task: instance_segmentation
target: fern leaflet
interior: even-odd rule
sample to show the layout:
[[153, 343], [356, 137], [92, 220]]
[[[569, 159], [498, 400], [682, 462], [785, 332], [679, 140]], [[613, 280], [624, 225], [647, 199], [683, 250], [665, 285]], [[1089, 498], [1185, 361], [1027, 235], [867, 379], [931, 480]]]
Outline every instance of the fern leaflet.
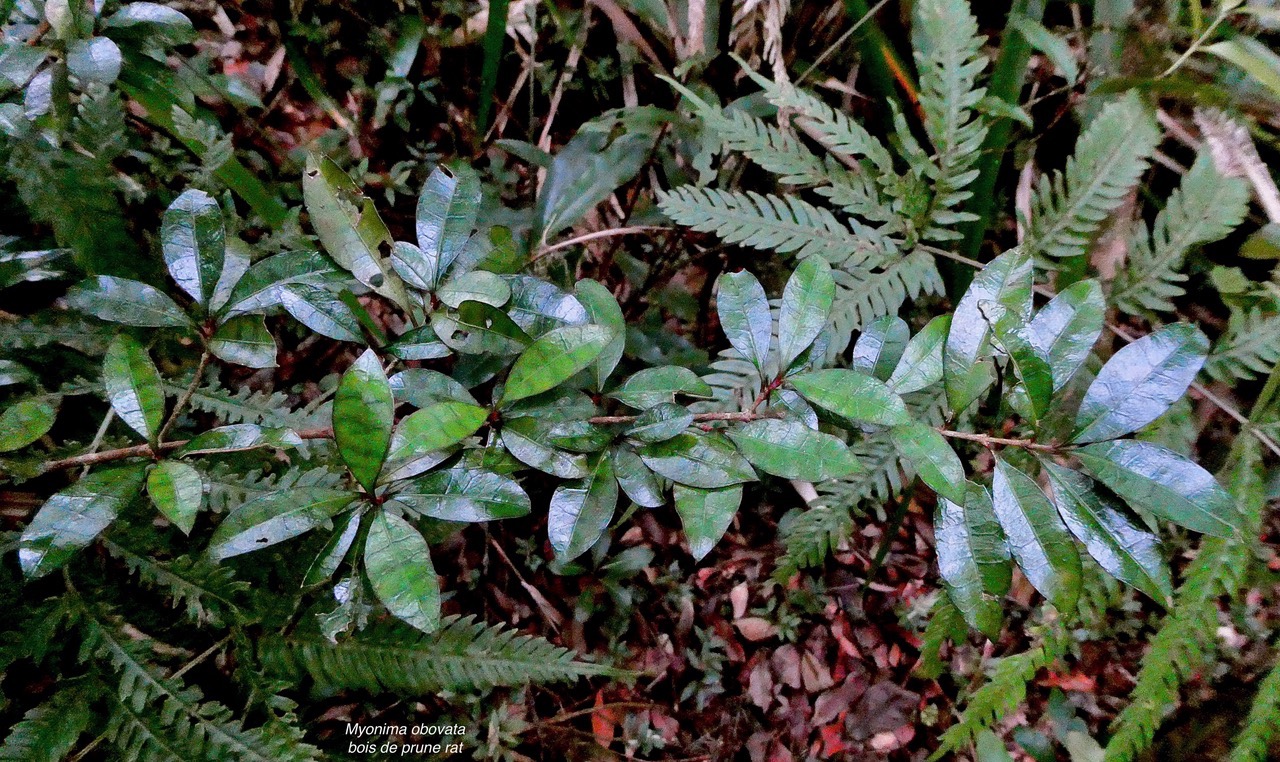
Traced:
[[1228, 758], [1230, 762], [1264, 762], [1270, 758], [1271, 740], [1280, 735], [1280, 666], [1275, 666], [1260, 683], [1253, 703], [1243, 728], [1235, 740], [1235, 744]]

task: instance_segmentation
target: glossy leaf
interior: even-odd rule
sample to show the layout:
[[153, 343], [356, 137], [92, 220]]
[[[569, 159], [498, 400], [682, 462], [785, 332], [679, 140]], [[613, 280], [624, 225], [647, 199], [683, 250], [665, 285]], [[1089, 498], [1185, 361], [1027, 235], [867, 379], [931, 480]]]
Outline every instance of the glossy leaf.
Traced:
[[332, 578], [352, 547], [359, 531], [362, 517], [361, 510], [349, 511], [344, 520], [340, 520], [334, 532], [323, 548], [313, 561], [304, 578], [303, 587], [310, 587], [328, 582]]
[[524, 275], [513, 275], [504, 277], [511, 290], [511, 299], [507, 308], [511, 319], [528, 335], [536, 340], [554, 329], [570, 325], [580, 325], [590, 322], [586, 307], [575, 297], [546, 280]]
[[1030, 319], [1032, 264], [1030, 256], [1016, 249], [995, 258], [975, 275], [969, 288], [956, 306], [944, 348], [944, 374], [948, 401], [953, 412], [963, 411], [979, 396], [986, 385], [984, 369], [980, 371], [979, 360], [989, 352], [990, 322], [993, 317], [985, 303], [990, 302], [1026, 321]]
[[843, 441], [833, 436], [814, 430], [795, 420], [761, 419], [728, 429], [726, 433], [746, 459], [766, 473], [785, 478], [816, 482], [845, 477], [860, 470], [859, 465]]
[[722, 330], [732, 346], [736, 349], [763, 374], [765, 365], [772, 339], [772, 320], [766, 292], [755, 276], [745, 270], [734, 273], [724, 273], [719, 278], [717, 284], [716, 308]]
[[675, 403], [665, 402], [644, 411], [625, 432], [628, 436], [645, 443], [653, 443], [670, 439], [684, 432], [693, 422], [693, 414], [685, 407]]
[[74, 40], [67, 48], [67, 65], [69, 73], [82, 83], [109, 85], [118, 78], [122, 65], [122, 57], [120, 49], [114, 41], [104, 36], [96, 36], [90, 39]]
[[334, 437], [338, 452], [356, 480], [371, 493], [390, 447], [394, 413], [394, 404], [390, 386], [377, 355], [371, 350], [366, 350], [343, 375], [335, 394], [333, 405], [333, 421]]
[[1134, 507], [1169, 520], [1191, 530], [1226, 538], [1238, 537], [1240, 529], [1239, 518], [1232, 498], [1205, 469], [1179, 454], [1155, 444], [1136, 440], [1118, 440], [1090, 445], [1074, 450], [1085, 470]]
[[433, 566], [428, 545], [422, 534], [405, 520], [384, 510], [377, 513], [371, 522], [364, 549], [364, 568], [371, 588], [390, 613], [418, 630], [429, 633], [437, 629], [440, 622], [440, 594], [439, 581]]
[[523, 352], [512, 367], [502, 394], [502, 402], [508, 403], [547, 391], [559, 385], [590, 365], [600, 354], [612, 337], [608, 329], [593, 325], [572, 325], [553, 330], [538, 339]]
[[828, 263], [822, 258], [814, 256], [801, 260], [784, 288], [779, 319], [779, 346], [781, 367], [785, 369], [811, 345], [827, 323], [834, 301], [835, 283]]
[[339, 271], [328, 257], [317, 251], [292, 251], [274, 255], [253, 264], [235, 284], [223, 312], [226, 317], [249, 313], [261, 312], [283, 302], [282, 291], [291, 284], [305, 284], [318, 287], [335, 276]]
[[1026, 330], [1019, 325], [998, 324], [995, 327], [996, 338], [1008, 356], [1009, 366], [1021, 384], [1020, 389], [1028, 404], [1018, 411], [1034, 426], [1038, 426], [1040, 421], [1048, 412], [1054, 389], [1054, 379], [1048, 359], [1027, 337]]
[[82, 282], [68, 291], [66, 299], [71, 307], [109, 322], [141, 327], [189, 327], [193, 325], [186, 313], [168, 296], [152, 286], [136, 281], [110, 276], [98, 276]]
[[1032, 344], [1047, 357], [1052, 373], [1054, 391], [1062, 388], [1085, 361], [1103, 331], [1105, 316], [1105, 303], [1100, 286], [1095, 280], [1077, 282], [1056, 296], [1035, 315], [1028, 328], [1028, 337]]
[[440, 402], [452, 400], [473, 405], [479, 404], [466, 388], [449, 376], [438, 371], [424, 368], [410, 368], [395, 374], [388, 380], [395, 399], [400, 402], [406, 402], [417, 408], [425, 408]]
[[942, 315], [934, 318], [908, 342], [901, 359], [888, 380], [888, 385], [899, 394], [906, 394], [924, 389], [942, 380], [943, 376], [943, 348], [950, 329], [951, 315]]
[[295, 448], [302, 445], [303, 441], [293, 430], [286, 428], [269, 428], [251, 424], [234, 424], [204, 431], [194, 437], [175, 452], [177, 456], [183, 457], [213, 452], [242, 451], [267, 447], [282, 448]]
[[1081, 563], [1076, 545], [1053, 504], [1033, 479], [1002, 459], [997, 457], [992, 487], [995, 514], [1006, 536], [1009, 549], [1031, 584], [1061, 612], [1074, 612], [1082, 584]]
[[27, 578], [37, 578], [57, 569], [69, 561], [78, 550], [87, 546], [110, 525], [128, 502], [140, 494], [145, 477], [145, 465], [137, 464], [93, 472], [49, 498], [27, 525], [20, 538], [18, 556], [20, 567]]
[[51, 429], [55, 422], [58, 409], [58, 400], [33, 397], [19, 400], [0, 412], [0, 452], [8, 452], [25, 447], [37, 441]]
[[146, 440], [153, 443], [163, 423], [166, 406], [162, 381], [146, 350], [137, 340], [126, 334], [118, 334], [108, 348], [103, 367], [103, 381], [108, 401], [118, 417]]
[[471, 404], [454, 401], [443, 401], [417, 411], [402, 419], [393, 434], [387, 462], [393, 465], [450, 447], [473, 435], [488, 418], [488, 411], [484, 408]]
[[1158, 537], [1140, 527], [1110, 498], [1097, 490], [1089, 477], [1053, 463], [1045, 462], [1044, 466], [1048, 474], [1053, 492], [1053, 501], [1067, 527], [1085, 547], [1091, 557], [1110, 575], [1137, 588], [1166, 606], [1172, 595], [1171, 577]]
[[436, 294], [440, 301], [453, 308], [459, 308], [464, 301], [475, 301], [495, 307], [500, 307], [507, 303], [511, 296], [510, 287], [506, 281], [496, 274], [481, 270], [475, 270], [452, 277], [440, 287]]
[[466, 245], [474, 227], [481, 196], [480, 180], [477, 174], [464, 164], [453, 168], [438, 166], [432, 171], [418, 199], [416, 227], [419, 248], [428, 264], [428, 287], [435, 288]]
[[147, 477], [147, 492], [158, 511], [185, 534], [190, 534], [203, 503], [204, 491], [204, 479], [196, 469], [181, 461], [161, 461], [150, 470]]
[[211, 196], [201, 190], [190, 189], [181, 194], [164, 213], [161, 231], [162, 249], [166, 265], [172, 278], [197, 304], [206, 305], [211, 298], [222, 272], [226, 250], [226, 237], [221, 208]]
[[349, 492], [318, 487], [299, 487], [271, 492], [236, 507], [216, 528], [211, 538], [208, 553], [215, 560], [221, 560], [265, 548], [291, 539], [324, 525], [334, 516], [341, 512], [356, 499], [356, 495]]
[[613, 449], [611, 453], [615, 475], [620, 486], [632, 502], [643, 507], [653, 508], [663, 506], [666, 502], [658, 479], [630, 447], [621, 446]]
[[437, 519], [458, 522], [480, 522], [524, 516], [532, 510], [530, 498], [516, 481], [492, 472], [466, 468], [456, 468], [434, 472], [408, 482], [404, 488], [395, 493], [395, 498], [418, 514]]
[[429, 259], [419, 247], [408, 242], [396, 241], [391, 245], [390, 260], [392, 269], [409, 285], [421, 291], [432, 291], [437, 278], [435, 259]]
[[364, 343], [358, 318], [342, 300], [327, 290], [307, 283], [294, 283], [282, 287], [278, 292], [280, 302], [288, 313], [305, 326], [320, 334], [339, 341]]
[[624, 354], [627, 331], [626, 321], [617, 300], [607, 287], [595, 280], [585, 279], [578, 282], [575, 287], [576, 296], [587, 312], [591, 323], [606, 328], [612, 337], [593, 364], [594, 388], [598, 391], [603, 391], [606, 383]]
[[703, 489], [676, 484], [673, 489], [673, 494], [676, 510], [681, 520], [694, 561], [699, 561], [709, 554], [725, 533], [736, 515], [742, 501], [743, 489], [738, 485], [716, 489]]
[[549, 432], [550, 426], [531, 418], [508, 420], [501, 430], [502, 445], [518, 460], [531, 467], [564, 479], [576, 479], [585, 477], [587, 473], [587, 461], [584, 456], [565, 452], [550, 445], [545, 439]]
[[104, 28], [133, 32], [170, 44], [183, 44], [191, 41], [195, 36], [195, 30], [189, 18], [181, 12], [162, 4], [147, 2], [131, 2], [123, 5], [104, 21]]
[[910, 418], [902, 399], [882, 382], [856, 371], [840, 369], [826, 369], [803, 374], [788, 379], [793, 387], [807, 400], [819, 408], [847, 421], [892, 426], [908, 423]]
[[913, 422], [893, 427], [891, 431], [893, 444], [902, 457], [908, 461], [921, 480], [941, 497], [961, 503], [965, 500], [967, 485], [963, 463], [943, 436], [933, 428], [917, 422]]
[[909, 328], [904, 320], [895, 315], [885, 315], [869, 323], [864, 329], [855, 344], [852, 352], [851, 369], [870, 375], [882, 381], [888, 381], [901, 361], [910, 338]]
[[1193, 324], [1181, 323], [1165, 327], [1122, 348], [1104, 365], [1085, 394], [1076, 417], [1076, 431], [1073, 442], [1087, 443], [1116, 438], [1138, 430], [1165, 413], [1171, 405], [1183, 396], [1204, 363], [1209, 349], [1208, 339]]
[[448, 346], [439, 339], [429, 324], [407, 331], [386, 347], [386, 351], [397, 358], [404, 360], [426, 360], [437, 359], [449, 356], [451, 352]]
[[587, 477], [580, 481], [557, 487], [552, 496], [548, 516], [548, 536], [558, 561], [567, 562], [581, 555], [599, 540], [613, 517], [618, 499], [618, 484], [613, 474], [612, 461], [608, 456], [597, 456]]
[[253, 368], [276, 368], [276, 359], [277, 347], [274, 339], [268, 331], [261, 316], [242, 315], [231, 319], [219, 325], [209, 342], [209, 349], [215, 356], [227, 362]]
[[756, 480], [757, 476], [751, 465], [723, 435], [713, 432], [704, 434], [686, 433], [665, 441], [644, 446], [638, 452], [642, 460], [652, 471], [675, 482], [689, 486], [713, 489]]
[[[975, 533], [975, 527], [967, 518], [967, 513], [964, 505], [942, 498], [938, 503], [934, 529], [939, 570], [951, 599], [960, 610], [969, 625], [992, 638], [997, 637], [1000, 631], [1003, 617], [999, 596], [1003, 594], [987, 590], [979, 558], [984, 554], [992, 557], [983, 560], [995, 560], [992, 544], [998, 540], [999, 526], [994, 527], [995, 536]], [[978, 523], [978, 530], [988, 531], [987, 526]]]
[[576, 452], [590, 453], [602, 450], [611, 443], [615, 435], [615, 431], [608, 427], [591, 423], [586, 420], [561, 420], [552, 424], [547, 432], [547, 441], [557, 447]]
[[505, 312], [479, 302], [465, 302], [459, 310], [450, 312], [441, 311], [432, 314], [431, 326], [438, 338], [452, 350], [464, 354], [514, 355], [524, 350], [530, 343], [530, 338]]
[[608, 395], [633, 408], [644, 410], [661, 404], [674, 402], [677, 394], [699, 398], [711, 398], [715, 391], [691, 370], [680, 366], [660, 366], [639, 371], [628, 378], [620, 388]]

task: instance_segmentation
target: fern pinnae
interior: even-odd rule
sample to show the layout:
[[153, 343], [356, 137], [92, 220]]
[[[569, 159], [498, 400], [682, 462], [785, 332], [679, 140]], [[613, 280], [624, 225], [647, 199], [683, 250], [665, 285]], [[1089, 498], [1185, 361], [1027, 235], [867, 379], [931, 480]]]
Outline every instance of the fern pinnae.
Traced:
[[1247, 311], [1236, 311], [1232, 314], [1227, 331], [1215, 344], [1204, 367], [1204, 372], [1215, 380], [1227, 383], [1233, 383], [1238, 380], [1251, 380], [1260, 375], [1267, 375], [1280, 361], [1280, 316], [1264, 314], [1259, 308]]
[[1259, 684], [1254, 700], [1242, 729], [1235, 739], [1233, 747], [1228, 758], [1229, 762], [1264, 762], [1271, 758], [1270, 753], [1273, 740], [1280, 736], [1280, 665], [1273, 667]]
[[66, 757], [75, 746], [81, 734], [89, 728], [92, 718], [90, 711], [90, 697], [80, 685], [68, 685], [61, 688], [41, 704], [25, 713], [22, 719], [11, 728], [0, 747], [0, 762], [55, 762]]

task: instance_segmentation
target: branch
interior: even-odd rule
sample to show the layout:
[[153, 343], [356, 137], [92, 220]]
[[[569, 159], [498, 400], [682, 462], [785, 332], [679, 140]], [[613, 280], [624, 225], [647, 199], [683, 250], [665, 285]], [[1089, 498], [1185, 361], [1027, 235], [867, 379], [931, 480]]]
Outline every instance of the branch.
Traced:
[[[734, 422], [748, 422], [763, 419], [780, 418], [780, 414], [772, 413], [738, 412], [717, 412], [696, 414], [692, 417], [694, 422], [709, 422], [713, 421]], [[588, 419], [588, 423], [600, 425], [621, 424], [633, 423], [638, 420], [640, 416], [621, 415], [619, 416], [598, 416]]]
[[943, 436], [956, 439], [977, 442], [988, 448], [995, 446], [1009, 446], [1044, 452], [1056, 452], [1060, 449], [1053, 445], [1038, 443], [1031, 439], [1021, 439], [997, 437], [982, 434], [954, 431], [940, 428], [936, 430]]
[[[160, 443], [154, 450], [149, 444], [145, 444], [98, 452], [93, 452], [58, 460], [50, 461], [43, 464], [40, 470], [41, 474], [63, 469], [97, 465], [108, 462], [134, 457], [153, 457], [176, 450], [187, 444], [191, 440], [180, 440]], [[305, 430], [297, 432], [302, 439], [326, 439], [332, 437], [332, 429], [321, 429]], [[230, 451], [239, 451], [243, 448], [238, 448]]]

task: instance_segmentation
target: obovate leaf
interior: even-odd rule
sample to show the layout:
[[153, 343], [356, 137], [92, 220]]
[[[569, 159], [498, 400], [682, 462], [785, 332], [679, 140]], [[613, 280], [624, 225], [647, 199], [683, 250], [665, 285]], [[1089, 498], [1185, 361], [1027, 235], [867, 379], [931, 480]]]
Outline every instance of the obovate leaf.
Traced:
[[808, 481], [822, 481], [844, 477], [861, 469], [844, 442], [831, 435], [813, 430], [800, 421], [777, 419], [761, 419], [728, 429], [725, 433], [735, 444], [748, 461], [767, 473], [784, 478]]
[[563, 485], [556, 489], [551, 499], [548, 517], [548, 536], [558, 561], [567, 562], [581, 555], [599, 540], [614, 514], [618, 498], [618, 484], [613, 473], [612, 460], [604, 454], [596, 457], [589, 475], [579, 482]]
[[161, 461], [151, 469], [147, 477], [147, 491], [156, 509], [185, 534], [190, 534], [203, 502], [204, 488], [204, 479], [196, 469], [179, 461]]
[[564, 479], [576, 479], [585, 477], [587, 473], [587, 461], [585, 457], [559, 450], [545, 441], [551, 426], [532, 418], [519, 418], [506, 421], [501, 431], [502, 445], [519, 461], [531, 467]]
[[433, 289], [465, 247], [474, 227], [481, 196], [480, 178], [470, 167], [461, 165], [450, 168], [439, 166], [433, 169], [418, 199], [416, 227], [418, 245], [427, 263], [428, 287]]
[[1102, 332], [1105, 320], [1105, 303], [1100, 286], [1094, 279], [1076, 283], [1056, 296], [1035, 315], [1028, 328], [1028, 337], [1032, 344], [1046, 356], [1052, 371], [1054, 392], [1063, 387], [1085, 361]]
[[136, 339], [126, 334], [118, 334], [109, 346], [103, 365], [103, 378], [106, 394], [113, 410], [124, 422], [149, 442], [154, 442], [163, 423], [166, 405], [162, 381], [146, 350]]
[[496, 274], [481, 270], [475, 270], [452, 277], [438, 289], [436, 294], [440, 301], [453, 308], [457, 308], [465, 301], [475, 301], [499, 308], [508, 302], [511, 296], [510, 287], [505, 280]]
[[545, 280], [526, 275], [513, 275], [504, 277], [511, 289], [511, 299], [508, 306], [509, 317], [527, 334], [536, 339], [555, 329], [569, 325], [579, 325], [589, 322], [588, 312], [582, 303], [574, 296]]
[[644, 446], [638, 452], [643, 462], [653, 471], [675, 482], [689, 486], [713, 489], [756, 480], [757, 476], [749, 463], [723, 435], [712, 432], [704, 434], [686, 433], [665, 441]]
[[674, 502], [684, 528], [691, 554], [696, 561], [700, 561], [710, 552], [723, 536], [736, 514], [741, 504], [743, 489], [738, 485], [716, 489], [702, 489], [676, 484], [673, 489]]
[[588, 366], [596, 359], [612, 337], [608, 329], [593, 325], [572, 325], [553, 330], [538, 339], [523, 352], [512, 367], [502, 394], [502, 403], [508, 403], [547, 391], [557, 386]]
[[426, 360], [443, 358], [451, 354], [449, 347], [440, 340], [431, 325], [425, 325], [407, 331], [386, 347], [386, 351], [396, 357], [403, 360]]
[[989, 352], [990, 323], [983, 311], [983, 302], [991, 302], [1021, 318], [1023, 322], [1030, 319], [1032, 272], [1032, 257], [1016, 249], [995, 258], [976, 274], [969, 288], [956, 306], [944, 348], [944, 372], [947, 397], [952, 410], [960, 413], [979, 397], [987, 383], [987, 370], [979, 361]]
[[992, 492], [995, 514], [1008, 540], [1008, 547], [1031, 584], [1062, 613], [1074, 611], [1082, 584], [1081, 564], [1076, 545], [1054, 506], [1033, 479], [1002, 459], [996, 458]]
[[231, 317], [241, 314], [261, 312], [283, 302], [281, 293], [286, 286], [293, 284], [305, 284], [319, 287], [340, 272], [328, 257], [318, 251], [292, 251], [273, 255], [252, 265], [234, 285], [223, 311], [224, 316]]
[[342, 300], [325, 289], [306, 283], [294, 283], [281, 287], [277, 293], [281, 303], [289, 314], [304, 325], [314, 331], [335, 340], [364, 343], [358, 318]]
[[631, 407], [643, 410], [665, 403], [674, 402], [676, 394], [702, 398], [711, 398], [714, 394], [714, 390], [691, 370], [681, 366], [660, 366], [639, 371], [628, 378], [620, 388], [608, 395]]
[[230, 319], [218, 326], [209, 343], [209, 349], [217, 357], [229, 363], [241, 365], [252, 368], [276, 368], [276, 359], [277, 347], [261, 316], [242, 315]]
[[135, 464], [94, 472], [49, 498], [32, 519], [20, 536], [18, 557], [21, 569], [28, 578], [37, 578], [57, 569], [69, 561], [79, 549], [87, 546], [110, 525], [129, 501], [140, 494], [146, 472], [145, 464]]
[[763, 374], [765, 364], [772, 339], [772, 319], [765, 290], [754, 275], [746, 271], [721, 274], [717, 284], [716, 307], [722, 329], [730, 343], [737, 350]]
[[685, 407], [675, 403], [665, 402], [644, 411], [625, 432], [628, 436], [645, 443], [650, 443], [664, 441], [682, 433], [693, 423], [693, 414]]
[[1186, 322], [1165, 327], [1122, 348], [1104, 365], [1085, 394], [1076, 417], [1076, 432], [1072, 442], [1087, 443], [1113, 439], [1140, 429], [1166, 412], [1171, 405], [1182, 397], [1204, 363], [1209, 349], [1208, 338], [1195, 326]]
[[351, 548], [359, 531], [362, 515], [360, 510], [351, 510], [340, 524], [338, 529], [331, 535], [325, 546], [315, 558], [304, 579], [303, 588], [310, 587], [328, 582], [333, 576]]
[[665, 504], [662, 488], [657, 477], [652, 473], [637, 454], [630, 447], [618, 446], [611, 451], [615, 475], [620, 486], [632, 502], [643, 507], [654, 508]]
[[344, 374], [335, 393], [332, 416], [335, 442], [340, 455], [354, 477], [367, 491], [372, 492], [390, 445], [394, 415], [394, 402], [388, 381], [380, 362], [373, 350], [366, 350]]
[[162, 249], [166, 265], [172, 278], [197, 304], [206, 305], [211, 298], [222, 272], [226, 251], [225, 231], [221, 209], [211, 196], [201, 190], [189, 189], [179, 196], [166, 211], [163, 217], [161, 232]]
[[442, 520], [458, 522], [479, 522], [518, 517], [528, 514], [532, 508], [530, 498], [515, 480], [489, 471], [466, 468], [454, 468], [449, 470], [434, 472], [408, 482], [404, 488], [395, 493], [394, 498], [418, 514]]
[[429, 546], [420, 533], [405, 520], [384, 510], [375, 515], [370, 525], [364, 548], [364, 567], [371, 588], [390, 613], [419, 630], [429, 633], [437, 629], [440, 621], [440, 596], [439, 581], [431, 561]]
[[51, 429], [56, 419], [58, 407], [58, 398], [38, 398], [34, 397], [20, 400], [6, 408], [0, 415], [0, 452], [8, 452], [28, 446], [41, 438]]
[[901, 361], [910, 338], [909, 328], [904, 320], [895, 315], [885, 315], [873, 321], [865, 327], [855, 344], [852, 352], [851, 369], [870, 375], [882, 381], [888, 381]]
[[75, 40], [68, 45], [67, 56], [68, 72], [82, 83], [90, 83], [108, 85], [112, 83], [118, 78], [122, 64], [122, 56], [119, 46], [108, 37], [96, 36], [87, 40]]
[[349, 492], [318, 487], [300, 487], [268, 493], [243, 504], [231, 512], [215, 530], [211, 538], [208, 553], [213, 560], [217, 561], [265, 548], [296, 537], [323, 525], [353, 502], [357, 496]]
[[97, 276], [72, 287], [67, 294], [67, 302], [71, 307], [109, 322], [141, 327], [192, 327], [193, 323], [184, 311], [168, 296], [152, 286], [136, 281], [110, 276]]
[[1115, 503], [1096, 489], [1090, 478], [1072, 470], [1049, 462], [1043, 462], [1053, 490], [1053, 501], [1068, 528], [1085, 547], [1091, 557], [1110, 575], [1137, 588], [1166, 606], [1172, 595], [1171, 577], [1158, 538], [1153, 534], [1142, 529]]
[[488, 417], [488, 410], [476, 405], [451, 400], [438, 403], [417, 411], [401, 420], [392, 438], [388, 463], [393, 464], [447, 448], [462, 441], [476, 432]]
[[1204, 468], [1175, 452], [1151, 443], [1137, 440], [1118, 440], [1090, 445], [1074, 451], [1085, 470], [1134, 507], [1164, 518], [1194, 531], [1230, 539], [1239, 536], [1239, 517], [1232, 498]]
[[792, 386], [808, 401], [818, 407], [847, 421], [892, 426], [908, 423], [910, 418], [903, 400], [881, 381], [856, 371], [840, 369], [826, 369], [802, 374], [788, 379]]
[[388, 380], [396, 401], [407, 402], [417, 408], [427, 408], [439, 402], [451, 400], [473, 405], [478, 405], [477, 401], [464, 386], [449, 376], [434, 370], [422, 368], [409, 368], [394, 375]]
[[999, 635], [1003, 618], [1000, 599], [1005, 590], [988, 588], [988, 582], [1000, 583], [999, 574], [991, 572], [1001, 564], [1001, 556], [1008, 559], [1001, 540], [999, 527], [993, 519], [988, 522], [982, 508], [991, 504], [980, 486], [971, 485], [972, 501], [977, 510], [969, 511], [968, 507], [943, 498], [939, 499], [935, 522], [936, 549], [940, 572], [951, 599], [960, 610], [968, 624], [993, 639]]
[[531, 341], [529, 337], [506, 313], [491, 306], [478, 302], [464, 302], [461, 308], [452, 312], [436, 312], [431, 315], [431, 327], [440, 340], [454, 351], [465, 354], [496, 355], [512, 355], [520, 353]]
[[892, 442], [898, 451], [912, 466], [922, 481], [941, 497], [960, 503], [965, 500], [967, 485], [963, 463], [943, 436], [933, 428], [916, 421], [893, 427], [891, 431]]
[[888, 380], [888, 385], [898, 394], [903, 395], [926, 388], [942, 380], [943, 376], [943, 348], [950, 329], [951, 315], [942, 315], [934, 318], [908, 342], [901, 359]]
[[267, 428], [252, 424], [236, 424], [215, 428], [198, 434], [175, 452], [176, 456], [183, 457], [214, 452], [241, 451], [267, 447], [284, 448], [295, 448], [302, 445], [303, 441], [293, 430], [286, 428]]
[[575, 293], [588, 314], [591, 323], [604, 327], [609, 331], [612, 337], [593, 364], [594, 386], [597, 391], [603, 391], [606, 383], [623, 356], [625, 349], [627, 328], [625, 319], [617, 300], [609, 289], [595, 280], [585, 279], [578, 282], [575, 287]]
[[827, 323], [834, 300], [835, 284], [829, 265], [824, 259], [814, 256], [801, 260], [784, 288], [779, 320], [780, 368], [785, 369], [811, 345]]

